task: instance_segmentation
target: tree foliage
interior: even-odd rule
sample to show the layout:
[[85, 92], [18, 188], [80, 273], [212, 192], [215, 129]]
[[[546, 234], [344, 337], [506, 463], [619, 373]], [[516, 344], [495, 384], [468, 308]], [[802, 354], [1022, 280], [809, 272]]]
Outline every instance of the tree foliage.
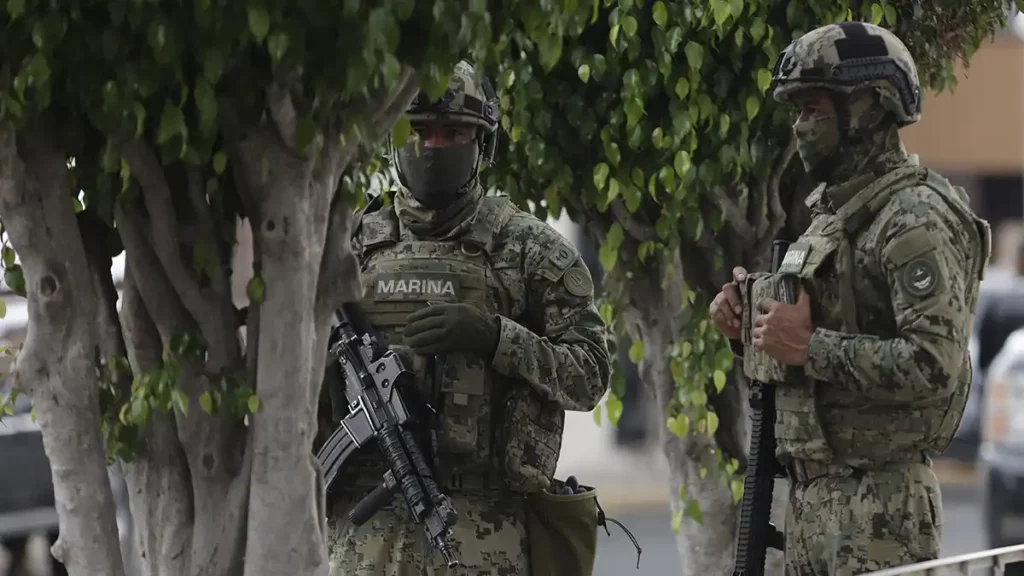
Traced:
[[[924, 85], [937, 90], [954, 86], [953, 64], [970, 56], [983, 40], [1006, 21], [1004, 1], [838, 1], [780, 2], [772, 0], [599, 0], [593, 26], [570, 27], [562, 58], [555, 63], [530, 50], [496, 68], [504, 94], [502, 123], [508, 135], [494, 169], [489, 172], [490, 183], [534, 208], [539, 217], [558, 216], [564, 208], [575, 221], [586, 224], [600, 246], [601, 265], [609, 272], [609, 289], [600, 311], [622, 331], [631, 317], [632, 359], [646, 358], [668, 382], [646, 382], [659, 393], [668, 431], [679, 438], [714, 435], [721, 441], [686, 450], [695, 473], [683, 473], [685, 503], [677, 507], [673, 524], [678, 528], [685, 514], [700, 522], [699, 494], [686, 494], [685, 485], [703, 479], [716, 464], [737, 502], [742, 492], [743, 449], [735, 446], [744, 413], [741, 402], [722, 400], [734, 358], [707, 317], [707, 307], [734, 265], [762, 268], [769, 248], [801, 201], [802, 169], [794, 161], [790, 135], [791, 113], [770, 98], [771, 72], [777, 55], [792, 39], [822, 24], [853, 19], [869, 21], [895, 30], [916, 57]], [[642, 340], [653, 333], [643, 325], [682, 314], [687, 319], [658, 351]], [[680, 311], [670, 299], [652, 298], [652, 289], [682, 274], [682, 285], [662, 285], [660, 294], [679, 295]], [[621, 377], [606, 408], [613, 417], [620, 411]]]
[[[324, 536], [310, 452], [329, 311], [343, 299], [357, 298], [356, 267], [348, 247], [348, 215], [375, 168], [371, 153], [421, 87], [432, 97], [440, 96], [458, 57], [496, 64], [511, 46], [529, 45], [542, 61], [556, 61], [563, 34], [589, 20], [593, 8], [572, 2], [296, 0], [60, 0], [1, 0], [0, 10], [0, 218], [11, 244], [2, 251], [7, 285], [30, 300], [30, 333], [13, 372], [15, 386], [33, 396], [54, 474], [62, 536], [56, 550], [74, 573], [121, 574], [109, 552], [113, 526], [109, 489], [99, 482], [103, 456], [125, 460], [146, 560], [153, 574], [310, 573], [322, 563]], [[230, 269], [239, 232], [245, 226], [252, 230], [253, 272]], [[128, 261], [120, 313], [109, 271], [112, 259], [123, 251]], [[240, 280], [247, 286], [238, 308], [231, 287]]]

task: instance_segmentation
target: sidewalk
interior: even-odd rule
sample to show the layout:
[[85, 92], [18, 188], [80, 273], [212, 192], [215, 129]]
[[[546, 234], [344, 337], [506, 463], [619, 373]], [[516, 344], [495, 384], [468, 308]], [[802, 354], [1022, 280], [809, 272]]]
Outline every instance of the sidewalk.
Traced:
[[592, 413], [567, 412], [561, 455], [556, 472], [557, 477], [563, 479], [570, 475], [576, 476], [581, 483], [592, 486], [597, 489], [602, 506], [619, 509], [626, 508], [669, 507], [668, 469], [667, 462], [660, 450], [657, 442], [651, 441], [646, 448], [626, 450], [616, 446], [613, 425], [604, 419], [600, 428], [594, 421]]
[[[615, 445], [613, 425], [604, 419], [600, 428], [594, 421], [592, 413], [567, 412], [561, 455], [556, 472], [557, 477], [563, 479], [569, 475], [575, 475], [581, 483], [597, 488], [602, 506], [618, 509], [639, 509], [669, 506], [670, 490], [668, 483], [668, 466], [657, 441], [650, 441], [646, 448], [626, 450]], [[974, 466], [949, 460], [939, 460], [934, 463], [935, 473], [943, 487], [976, 487], [979, 483], [978, 473]]]

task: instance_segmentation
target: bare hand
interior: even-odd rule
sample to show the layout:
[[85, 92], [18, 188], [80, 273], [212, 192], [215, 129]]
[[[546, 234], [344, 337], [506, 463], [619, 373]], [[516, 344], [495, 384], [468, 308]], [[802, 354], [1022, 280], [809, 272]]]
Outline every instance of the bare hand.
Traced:
[[741, 339], [742, 304], [738, 283], [746, 281], [747, 271], [742, 267], [735, 267], [733, 271], [733, 281], [725, 284], [714, 299], [709, 308], [710, 314], [720, 332], [728, 338], [735, 340]]
[[752, 335], [754, 347], [785, 365], [800, 366], [806, 365], [808, 348], [814, 329], [811, 320], [809, 298], [806, 292], [801, 290], [797, 303], [793, 305], [787, 304], [771, 299], [763, 299], [756, 304], [761, 314], [755, 323]]

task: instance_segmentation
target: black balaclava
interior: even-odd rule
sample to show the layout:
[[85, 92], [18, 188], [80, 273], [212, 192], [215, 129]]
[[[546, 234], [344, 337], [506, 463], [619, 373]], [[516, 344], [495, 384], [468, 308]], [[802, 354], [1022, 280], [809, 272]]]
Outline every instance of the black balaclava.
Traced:
[[475, 138], [470, 142], [440, 147], [427, 147], [414, 138], [396, 150], [396, 166], [400, 182], [418, 202], [427, 208], [436, 210], [448, 207], [472, 187], [476, 178], [481, 156], [479, 139]]

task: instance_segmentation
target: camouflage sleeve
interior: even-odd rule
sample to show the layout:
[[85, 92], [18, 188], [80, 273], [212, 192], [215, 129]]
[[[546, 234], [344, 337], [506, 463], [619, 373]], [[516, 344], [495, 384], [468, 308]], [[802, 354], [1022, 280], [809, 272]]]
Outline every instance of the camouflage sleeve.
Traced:
[[554, 401], [567, 410], [588, 411], [593, 409], [607, 390], [611, 369], [606, 326], [594, 304], [593, 283], [589, 271], [572, 245], [559, 236], [552, 246], [547, 242], [530, 247], [525, 265], [527, 274], [526, 321], [535, 327], [535, 331], [508, 318], [501, 317], [499, 341], [493, 360], [493, 368], [507, 376], [524, 380], [545, 397]]
[[[968, 304], [969, 292], [977, 286], [971, 279], [974, 273], [970, 268], [973, 260], [965, 235], [957, 234], [956, 218], [933, 204], [923, 215], [921, 210], [906, 210], [896, 215], [882, 244], [881, 259], [895, 317], [896, 338], [884, 339], [870, 335], [844, 333], [821, 329], [816, 330], [810, 342], [806, 372], [811, 377], [847, 388], [877, 402], [910, 403], [944, 397], [952, 393], [957, 383], [967, 346], [972, 312]], [[940, 205], [942, 200], [932, 197], [930, 201]]]

